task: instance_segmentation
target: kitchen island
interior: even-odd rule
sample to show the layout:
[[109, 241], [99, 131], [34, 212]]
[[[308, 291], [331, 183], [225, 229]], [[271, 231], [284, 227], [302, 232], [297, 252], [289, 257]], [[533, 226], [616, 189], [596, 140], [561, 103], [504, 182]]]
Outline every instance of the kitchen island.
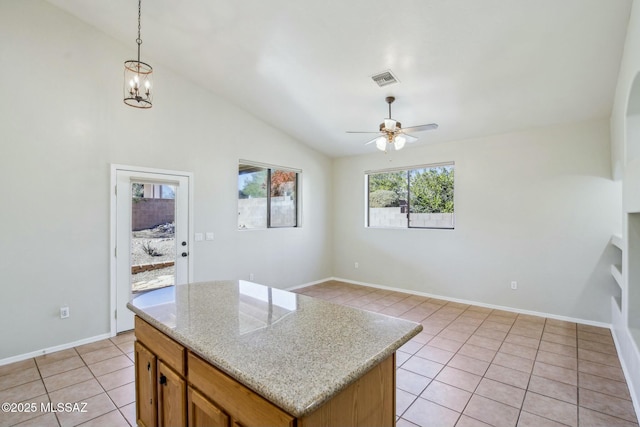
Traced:
[[244, 281], [219, 281], [182, 285], [149, 292], [133, 299], [128, 306], [136, 315], [136, 405], [138, 425], [285, 426], [395, 426], [395, 351], [423, 328], [418, 324]]

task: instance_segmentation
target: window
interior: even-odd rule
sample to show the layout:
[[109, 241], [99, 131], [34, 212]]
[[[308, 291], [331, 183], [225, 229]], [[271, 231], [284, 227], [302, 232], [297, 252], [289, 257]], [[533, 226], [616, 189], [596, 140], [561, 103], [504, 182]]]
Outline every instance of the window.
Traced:
[[300, 170], [272, 166], [249, 162], [241, 161], [238, 170], [238, 229], [249, 229], [298, 227], [298, 200], [297, 193]]
[[417, 166], [410, 169], [398, 169], [366, 172], [368, 197], [367, 222], [367, 227], [402, 228], [438, 228], [453, 229], [455, 224], [454, 201], [454, 163], [446, 163], [433, 165]]

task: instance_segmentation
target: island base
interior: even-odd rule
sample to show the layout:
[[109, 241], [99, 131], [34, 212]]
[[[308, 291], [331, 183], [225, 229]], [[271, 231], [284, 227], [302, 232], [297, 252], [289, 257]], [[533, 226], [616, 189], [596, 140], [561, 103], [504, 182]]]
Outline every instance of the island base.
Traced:
[[139, 426], [177, 426], [248, 427], [256, 426], [319, 427], [343, 426], [348, 427], [395, 427], [395, 353], [385, 359], [347, 387], [309, 413], [298, 417], [292, 415], [232, 378], [146, 322], [136, 316], [135, 331], [137, 341], [135, 345], [136, 395], [136, 418]]

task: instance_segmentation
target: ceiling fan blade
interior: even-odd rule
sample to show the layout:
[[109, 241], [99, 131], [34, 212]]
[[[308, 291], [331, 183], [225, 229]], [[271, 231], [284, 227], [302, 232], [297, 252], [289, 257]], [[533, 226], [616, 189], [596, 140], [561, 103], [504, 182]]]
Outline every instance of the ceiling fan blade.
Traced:
[[408, 127], [403, 128], [403, 130], [409, 130], [413, 132], [417, 132], [430, 130], [434, 130], [438, 128], [438, 124], [434, 123], [430, 124], [428, 124], [416, 126]]
[[403, 133], [403, 135], [406, 139], [406, 142], [411, 143], [412, 143], [418, 140], [418, 138], [412, 135], [406, 134], [407, 133]]
[[368, 145], [377, 141], [378, 138], [380, 138], [380, 136], [376, 136], [376, 137], [369, 141], [364, 144], [364, 145]]
[[346, 131], [346, 133], [373, 133], [378, 134], [381, 132], [377, 131]]

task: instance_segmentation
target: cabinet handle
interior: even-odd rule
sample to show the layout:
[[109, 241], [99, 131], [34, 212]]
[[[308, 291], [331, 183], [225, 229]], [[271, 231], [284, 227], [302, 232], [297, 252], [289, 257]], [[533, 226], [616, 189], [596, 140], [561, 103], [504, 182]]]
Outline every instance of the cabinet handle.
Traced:
[[165, 375], [161, 374], [160, 379], [159, 381], [161, 385], [166, 385], [167, 383], [167, 379]]
[[[150, 390], [154, 389], [153, 388], [154, 382], [152, 377], [151, 364], [149, 360], [147, 367], [148, 372], [149, 376], [149, 380]], [[150, 405], [153, 405], [153, 397], [151, 397], [150, 400]]]

